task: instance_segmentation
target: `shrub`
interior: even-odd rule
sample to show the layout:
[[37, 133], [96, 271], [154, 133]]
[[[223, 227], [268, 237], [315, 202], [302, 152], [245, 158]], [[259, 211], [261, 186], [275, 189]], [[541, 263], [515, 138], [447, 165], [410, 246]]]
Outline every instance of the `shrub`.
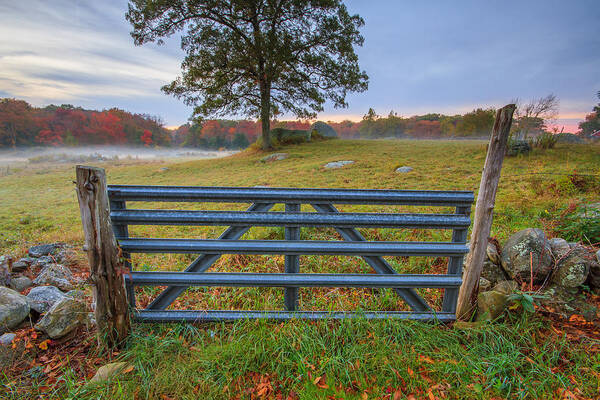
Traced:
[[590, 210], [583, 206], [576, 207], [572, 206], [561, 209], [559, 217], [560, 222], [557, 231], [565, 240], [569, 241], [591, 243], [600, 243], [600, 210]]
[[558, 140], [558, 136], [553, 134], [549, 132], [543, 132], [542, 134], [532, 141], [533, 147], [538, 148], [545, 149], [554, 148]]

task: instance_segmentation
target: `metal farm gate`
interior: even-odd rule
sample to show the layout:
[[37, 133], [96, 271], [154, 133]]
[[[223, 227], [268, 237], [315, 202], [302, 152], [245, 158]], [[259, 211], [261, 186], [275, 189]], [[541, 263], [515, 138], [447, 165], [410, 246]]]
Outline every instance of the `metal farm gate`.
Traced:
[[[219, 321], [252, 318], [266, 318], [282, 320], [294, 318], [403, 318], [445, 321], [454, 320], [464, 254], [468, 252], [466, 244], [473, 193], [468, 191], [437, 191], [310, 189], [247, 187], [188, 187], [109, 185], [110, 217], [116, 238], [126, 260], [134, 253], [191, 253], [200, 255], [182, 272], [132, 272], [126, 279], [128, 298], [137, 321]], [[190, 286], [271, 287], [285, 287], [285, 311], [168, 310], [165, 309]], [[392, 288], [411, 307], [412, 312], [391, 311], [351, 312], [298, 311], [298, 291], [300, 287], [353, 287]], [[285, 273], [206, 273], [222, 254], [285, 254]], [[324, 274], [300, 273], [299, 255], [336, 255], [361, 256], [377, 274]], [[128, 225], [164, 225], [229, 226], [218, 239], [182, 239], [130, 238], [128, 232]], [[390, 228], [453, 229], [452, 242], [399, 242], [367, 241], [356, 228]], [[446, 275], [398, 274], [382, 256], [429, 256], [450, 258]], [[246, 211], [162, 210], [127, 209], [126, 202], [198, 202], [253, 203]], [[400, 205], [454, 207], [454, 214], [390, 213], [369, 213], [339, 212], [334, 204], [373, 205]], [[253, 226], [285, 226], [285, 240], [239, 240]], [[169, 286], [145, 309], [135, 309], [134, 285]], [[300, 240], [301, 227], [333, 227], [342, 237], [344, 241], [324, 241]], [[435, 312], [417, 292], [416, 288], [444, 288], [442, 312]], [[276, 203], [285, 203], [285, 212], [270, 211]], [[301, 204], [309, 204], [317, 212], [301, 212]]]

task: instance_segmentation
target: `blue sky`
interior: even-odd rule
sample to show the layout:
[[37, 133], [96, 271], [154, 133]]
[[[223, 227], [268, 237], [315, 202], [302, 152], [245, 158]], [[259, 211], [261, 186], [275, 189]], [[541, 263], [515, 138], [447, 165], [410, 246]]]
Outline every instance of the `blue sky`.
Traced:
[[[560, 98], [560, 123], [572, 127], [598, 102], [594, 94], [600, 90], [600, 0], [462, 1], [419, 1], [349, 0], [348, 8], [365, 18], [364, 46], [358, 49], [361, 67], [367, 71], [370, 81], [368, 92], [349, 95], [349, 108], [338, 110], [328, 106], [319, 119], [359, 119], [372, 106], [381, 115], [393, 110], [404, 116], [430, 112], [462, 113], [477, 107], [501, 106], [515, 98], [528, 99], [554, 93]], [[130, 111], [159, 115], [169, 127], [184, 123], [192, 111], [179, 101], [162, 93], [159, 88], [177, 76], [183, 55], [177, 38], [170, 39], [165, 46], [147, 45], [137, 48], [129, 35], [130, 28], [124, 17], [128, 2], [120, 0], [63, 0], [43, 1], [26, 0], [0, 2], [0, 97], [23, 98], [36, 105], [69, 103], [99, 109], [116, 106]]]

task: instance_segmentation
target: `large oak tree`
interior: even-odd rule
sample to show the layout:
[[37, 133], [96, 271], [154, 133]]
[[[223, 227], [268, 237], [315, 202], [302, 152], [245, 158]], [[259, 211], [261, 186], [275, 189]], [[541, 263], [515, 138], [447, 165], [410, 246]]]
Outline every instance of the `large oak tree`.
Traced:
[[270, 117], [289, 111], [300, 118], [314, 118], [328, 99], [336, 107], [347, 107], [346, 96], [348, 92], [367, 90], [368, 76], [359, 67], [355, 47], [361, 46], [364, 40], [359, 31], [364, 22], [360, 16], [350, 14], [341, 0], [130, 0], [126, 17], [133, 27], [132, 36], [137, 45], [152, 42], [162, 43], [163, 38], [182, 32], [181, 45], [186, 54], [182, 67], [182, 75], [170, 84], [163, 87], [163, 91], [183, 100], [187, 105], [194, 106], [194, 117], [234, 115], [248, 115], [261, 119], [263, 148], [270, 148]]

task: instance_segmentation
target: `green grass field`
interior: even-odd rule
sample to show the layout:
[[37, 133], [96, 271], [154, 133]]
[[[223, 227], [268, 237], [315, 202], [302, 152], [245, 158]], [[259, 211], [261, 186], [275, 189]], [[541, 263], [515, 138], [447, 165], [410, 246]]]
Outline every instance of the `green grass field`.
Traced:
[[[224, 398], [392, 398], [559, 398], [571, 394], [576, 398], [597, 398], [600, 388], [600, 342], [584, 335], [578, 337], [564, 333], [542, 315], [508, 315], [503, 322], [471, 328], [450, 327], [404, 321], [289, 322], [284, 324], [261, 321], [203, 325], [135, 325], [133, 337], [117, 358], [133, 363], [134, 370], [108, 383], [84, 386], [84, 374], [68, 363], [61, 368], [62, 379], [51, 385], [7, 374], [0, 378], [7, 385], [6, 398], [35, 397], [41, 392], [56, 398], [122, 398], [167, 399]], [[266, 154], [248, 151], [227, 158], [184, 162], [105, 164], [109, 184], [368, 188], [454, 190], [477, 190], [485, 157], [486, 143], [471, 141], [377, 141], [328, 141], [284, 147], [290, 158], [266, 164], [259, 160]], [[527, 227], [540, 227], [553, 237], [564, 208], [600, 201], [600, 145], [559, 145], [555, 148], [505, 160], [498, 193], [492, 233], [502, 244], [510, 234]], [[83, 237], [73, 182], [74, 166], [50, 165], [15, 170], [0, 178], [0, 254], [22, 255], [32, 243], [64, 241], [81, 247]], [[230, 288], [198, 288], [187, 291], [175, 304], [176, 308], [282, 309], [282, 289]], [[300, 307], [307, 310], [397, 310], [406, 308], [389, 290], [331, 289], [302, 289]], [[283, 257], [225, 256], [216, 264], [214, 271], [283, 272]], [[301, 272], [369, 272], [367, 265], [352, 257], [301, 257]], [[223, 228], [134, 227], [130, 233], [135, 236], [216, 238]], [[383, 229], [362, 231], [369, 240], [448, 240], [449, 232]], [[133, 258], [137, 270], [181, 270], [193, 256], [156, 255]], [[419, 257], [410, 259], [388, 258], [397, 271], [413, 273], [442, 273], [447, 260]], [[244, 238], [283, 239], [283, 229], [253, 228]], [[333, 230], [303, 229], [302, 239], [335, 239]], [[395, 211], [408, 208], [381, 206], [341, 206], [342, 211]], [[137, 291], [139, 303], [145, 305], [158, 291], [154, 287]], [[350, 159], [357, 162], [337, 170], [325, 170], [324, 163]], [[245, 205], [194, 204], [193, 208], [244, 209]], [[420, 291], [434, 305], [439, 307], [441, 297], [438, 290]], [[185, 204], [131, 204], [136, 207], [191, 208]], [[395, 168], [405, 165], [415, 168], [411, 173], [394, 173]], [[451, 211], [438, 208], [424, 208], [420, 211]]]

